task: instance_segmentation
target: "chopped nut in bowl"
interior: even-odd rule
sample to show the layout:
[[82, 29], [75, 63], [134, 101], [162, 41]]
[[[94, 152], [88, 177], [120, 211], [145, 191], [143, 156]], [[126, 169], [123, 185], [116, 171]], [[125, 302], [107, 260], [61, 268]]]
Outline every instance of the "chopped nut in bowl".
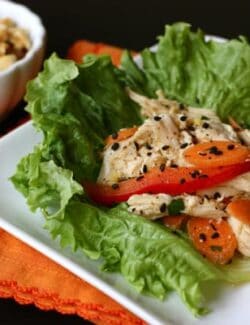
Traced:
[[19, 60], [23, 58], [31, 47], [31, 41], [29, 35], [27, 31], [21, 28], [11, 19], [7, 17], [0, 19], [0, 71], [7, 69], [10, 65]]
[[17, 104], [23, 97], [26, 87], [27, 82], [31, 79], [35, 77], [39, 70], [44, 56], [45, 40], [45, 30], [39, 17], [28, 9], [28, 8], [22, 5], [11, 2], [7, 0], [0, 0], [0, 120], [2, 120]]

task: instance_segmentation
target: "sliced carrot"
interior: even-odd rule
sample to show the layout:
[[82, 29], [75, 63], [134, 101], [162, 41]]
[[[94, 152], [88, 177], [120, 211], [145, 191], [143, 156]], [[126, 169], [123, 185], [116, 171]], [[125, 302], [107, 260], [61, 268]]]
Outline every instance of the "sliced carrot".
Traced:
[[234, 217], [238, 219], [245, 224], [250, 224], [250, 199], [237, 199], [233, 201], [227, 206], [226, 210], [229, 215]]
[[221, 264], [225, 264], [231, 260], [234, 255], [235, 251], [237, 247], [237, 241], [233, 232], [228, 222], [222, 219], [220, 220], [194, 217], [188, 220], [187, 227], [188, 233], [193, 242], [195, 247], [203, 256], [207, 258], [214, 263]]
[[186, 223], [187, 222], [189, 217], [186, 215], [179, 215], [175, 216], [166, 216], [162, 218], [163, 224], [173, 229], [181, 229]]
[[67, 57], [67, 58], [75, 61], [78, 63], [82, 63], [82, 59], [84, 55], [91, 53], [92, 54], [97, 54], [98, 50], [98, 45], [95, 43], [85, 40], [78, 40], [72, 44], [68, 50]]
[[102, 54], [107, 54], [111, 56], [113, 64], [118, 66], [120, 63], [123, 50], [124, 49], [122, 49], [118, 47], [108, 45], [101, 43], [98, 44], [98, 49], [97, 54], [101, 55]]
[[[82, 59], [84, 55], [89, 54], [99, 54], [97, 55], [105, 54], [110, 55], [113, 63], [115, 65], [119, 65], [121, 60], [123, 49], [115, 46], [107, 45], [103, 43], [96, 43], [85, 40], [78, 40], [72, 44], [68, 50], [67, 57], [67, 58], [75, 61], [78, 63], [82, 63]], [[133, 55], [137, 54], [136, 52], [132, 52]]]
[[185, 150], [184, 155], [185, 159], [190, 163], [198, 167], [211, 167], [224, 166], [241, 163], [245, 161], [249, 155], [250, 151], [247, 147], [240, 144], [240, 143], [229, 141], [212, 141], [210, 142], [200, 143], [192, 146]]
[[109, 145], [115, 142], [117, 142], [125, 140], [134, 135], [138, 128], [136, 127], [131, 127], [133, 128], [128, 128], [120, 130], [120, 131], [109, 136], [105, 139], [106, 146], [107, 145]]

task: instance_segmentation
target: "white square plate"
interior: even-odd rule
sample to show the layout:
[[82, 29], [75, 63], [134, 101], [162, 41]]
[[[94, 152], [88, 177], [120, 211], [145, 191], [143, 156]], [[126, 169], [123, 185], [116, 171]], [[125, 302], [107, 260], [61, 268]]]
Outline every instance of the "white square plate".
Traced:
[[195, 319], [181, 302], [177, 295], [173, 293], [163, 302], [136, 293], [118, 274], [108, 274], [99, 271], [100, 262], [95, 262], [88, 259], [81, 252], [73, 253], [68, 249], [61, 249], [57, 241], [53, 241], [47, 232], [43, 228], [43, 217], [38, 213], [33, 215], [27, 207], [24, 198], [14, 188], [12, 184], [8, 179], [15, 172], [16, 166], [20, 158], [32, 151], [33, 146], [39, 142], [41, 137], [34, 129], [31, 123], [27, 123], [0, 140], [0, 226], [13, 235], [63, 266], [70, 271], [85, 280], [110, 296], [150, 324], [156, 325], [161, 324], [182, 324], [189, 325], [193, 324], [206, 325], [211, 324], [222, 325], [248, 324], [250, 321], [250, 310], [249, 306], [250, 292], [250, 284], [234, 287], [230, 287], [222, 288], [218, 293], [217, 297], [211, 300], [210, 306], [213, 311], [209, 314], [199, 319]]

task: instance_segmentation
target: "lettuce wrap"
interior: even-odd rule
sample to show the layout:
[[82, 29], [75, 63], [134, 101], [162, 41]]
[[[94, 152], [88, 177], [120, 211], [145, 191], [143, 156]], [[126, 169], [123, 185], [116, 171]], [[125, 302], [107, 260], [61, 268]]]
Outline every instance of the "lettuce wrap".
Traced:
[[197, 316], [208, 312], [204, 302], [205, 295], [202, 289], [202, 283], [212, 281], [226, 281], [232, 283], [250, 281], [250, 262], [245, 258], [237, 258], [229, 265], [218, 267], [202, 257], [193, 247], [188, 238], [179, 232], [173, 232], [160, 224], [152, 222], [128, 212], [126, 203], [110, 208], [94, 205], [85, 194], [82, 182], [86, 180], [96, 181], [101, 164], [100, 152], [104, 145], [104, 138], [120, 129], [142, 124], [139, 106], [128, 97], [126, 86], [150, 97], [155, 97], [155, 91], [161, 89], [166, 96], [187, 105], [212, 108], [225, 122], [230, 115], [245, 126], [250, 128], [250, 46], [244, 38], [223, 43], [212, 41], [206, 42], [202, 31], [192, 32], [189, 25], [182, 22], [166, 27], [165, 35], [160, 37], [157, 52], [151, 52], [148, 48], [141, 52], [142, 68], [136, 65], [128, 51], [124, 51], [121, 68], [114, 67], [109, 56], [85, 55], [83, 64], [77, 64], [69, 60], [59, 59], [55, 53], [45, 62], [44, 69], [35, 79], [28, 84], [26, 97], [27, 105], [26, 109], [31, 115], [35, 128], [43, 133], [43, 141], [35, 147], [34, 151], [20, 161], [16, 173], [11, 179], [15, 186], [25, 197], [32, 211], [41, 210], [45, 218], [45, 227], [51, 234], [53, 238], [59, 237], [62, 247], [71, 246], [73, 250], [80, 250], [91, 259], [102, 258], [104, 271], [121, 273], [137, 291], [163, 300], [169, 292], [176, 291], [188, 308]]

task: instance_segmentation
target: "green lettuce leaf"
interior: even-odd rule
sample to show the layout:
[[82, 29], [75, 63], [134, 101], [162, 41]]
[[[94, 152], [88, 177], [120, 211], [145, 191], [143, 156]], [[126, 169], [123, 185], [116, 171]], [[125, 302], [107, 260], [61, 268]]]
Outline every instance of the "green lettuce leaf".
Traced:
[[230, 116], [246, 127], [250, 128], [250, 46], [246, 39], [243, 37], [222, 43], [214, 41], [206, 42], [202, 31], [195, 32], [191, 32], [189, 24], [183, 23], [178, 23], [166, 27], [165, 35], [160, 37], [158, 47], [155, 53], [146, 48], [141, 54], [142, 60], [142, 69], [135, 65], [131, 56], [125, 51], [122, 61], [122, 66], [127, 75], [127, 84], [133, 89], [151, 97], [155, 97], [155, 92], [160, 89], [163, 90], [166, 96], [177, 100], [182, 103], [190, 105], [194, 107], [204, 107], [214, 109], [224, 122]]
[[232, 263], [224, 266], [221, 266], [221, 270], [223, 274], [224, 279], [229, 282], [236, 284], [242, 283], [250, 281], [250, 258], [241, 256], [238, 256], [233, 259]]
[[83, 189], [81, 185], [73, 180], [73, 172], [64, 168], [58, 167], [53, 160], [47, 161], [42, 160], [41, 148], [37, 147], [34, 152], [23, 158], [18, 164], [16, 174], [11, 179], [17, 189], [26, 197], [28, 205], [33, 212], [39, 209], [41, 209], [46, 218], [57, 218], [62, 219], [64, 218], [65, 210], [71, 198], [78, 196], [83, 194]]
[[201, 284], [207, 281], [217, 280], [222, 277], [220, 271], [204, 259], [199, 253], [195, 252], [189, 242], [172, 233], [164, 227], [140, 217], [128, 213], [126, 205], [104, 210], [82, 202], [71, 201], [67, 207], [64, 220], [53, 219], [47, 220], [46, 227], [54, 237], [60, 236], [62, 246], [71, 246], [75, 249], [80, 249], [91, 258], [95, 259], [102, 257], [105, 261], [102, 269], [111, 272], [120, 272], [137, 291], [162, 299], [172, 290], [176, 290], [182, 299], [196, 316], [204, 313], [208, 310], [202, 306], [204, 299], [201, 289]]
[[45, 63], [44, 69], [39, 76], [29, 83], [27, 90], [26, 99], [28, 103], [27, 110], [31, 113], [33, 122], [37, 128], [43, 132], [44, 136], [42, 155], [45, 160], [54, 160], [57, 165], [72, 170], [76, 179], [81, 180], [85, 178], [95, 180], [100, 167], [100, 151], [105, 137], [121, 128], [141, 123], [137, 105], [129, 99], [123, 86], [116, 75], [115, 68], [112, 64], [110, 58], [106, 56], [89, 56], [85, 64], [77, 65], [71, 61], [60, 59], [54, 54]]

